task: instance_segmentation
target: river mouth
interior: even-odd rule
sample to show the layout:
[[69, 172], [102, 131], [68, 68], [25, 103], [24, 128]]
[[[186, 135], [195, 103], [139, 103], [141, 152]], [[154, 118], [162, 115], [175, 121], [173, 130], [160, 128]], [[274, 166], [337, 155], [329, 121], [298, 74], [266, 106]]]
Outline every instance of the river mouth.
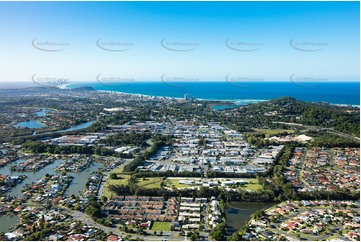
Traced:
[[252, 214], [259, 210], [269, 208], [277, 204], [278, 203], [263, 202], [259, 203], [257, 202], [253, 203], [249, 202], [243, 202], [241, 203], [227, 203], [227, 207], [225, 210], [227, 225], [227, 235], [229, 236], [236, 232], [240, 229], [247, 223], [250, 218]]

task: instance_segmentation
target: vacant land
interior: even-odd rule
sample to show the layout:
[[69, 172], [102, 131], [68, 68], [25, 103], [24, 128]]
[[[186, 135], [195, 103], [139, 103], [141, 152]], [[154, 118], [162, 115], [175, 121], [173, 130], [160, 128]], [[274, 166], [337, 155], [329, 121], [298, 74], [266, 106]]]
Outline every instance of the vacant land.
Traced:
[[[241, 181], [248, 182], [245, 184], [235, 184], [228, 187], [235, 188], [240, 188], [246, 190], [256, 191], [262, 188], [257, 179], [253, 178], [221, 178], [217, 179], [202, 179], [203, 183], [207, 183], [212, 180], [214, 181], [218, 179], [220, 187], [222, 181]], [[198, 185], [194, 184], [195, 181], [200, 181], [200, 178], [191, 178], [172, 177], [165, 179], [163, 183], [165, 187], [171, 188], [173, 187], [179, 189], [184, 189], [194, 187], [199, 187], [203, 185]], [[148, 188], [161, 188], [162, 180], [163, 182], [163, 177], [146, 177], [144, 178], [137, 178], [137, 185], [141, 187]], [[118, 179], [107, 179], [104, 191], [104, 195], [108, 198], [112, 196], [111, 192], [107, 186], [114, 185], [128, 185], [128, 181], [131, 175], [126, 175], [118, 174]], [[179, 184], [179, 180], [188, 180], [193, 182], [193, 184]], [[112, 195], [115, 196], [115, 194]]]
[[124, 165], [119, 166], [117, 169], [116, 169], [111, 172], [114, 173], [119, 174], [123, 172], [123, 169]]
[[254, 181], [250, 181], [250, 182], [246, 184], [241, 186], [241, 188], [246, 189], [244, 190], [249, 190], [256, 191], [263, 188], [262, 187], [258, 182], [257, 179], [254, 179]]
[[112, 169], [112, 173], [120, 174], [123, 173], [124, 166], [133, 160], [134, 159], [123, 159], [126, 161], [117, 168], [113, 170]]
[[294, 133], [294, 130], [284, 129], [255, 129], [256, 132], [265, 134], [274, 135], [275, 135], [283, 133]]
[[171, 223], [169, 222], [154, 222], [152, 226], [151, 230], [156, 231], [170, 231], [171, 227]]
[[112, 185], [127, 185], [128, 183], [128, 181], [130, 177], [130, 175], [121, 175], [117, 174], [118, 178], [116, 179], [107, 179], [107, 184]]
[[161, 188], [161, 183], [163, 180], [163, 178], [162, 177], [158, 177], [150, 178], [146, 177], [148, 178], [138, 178], [137, 181], [137, 185], [146, 188]]
[[[108, 198], [110, 198], [112, 194], [113, 193], [109, 190], [108, 186], [113, 185], [127, 185], [130, 177], [130, 175], [122, 175], [118, 174], [118, 179], [112, 179], [108, 178], [106, 181], [105, 187], [104, 190], [104, 196]], [[113, 195], [115, 195], [114, 193]]]
[[[119, 186], [122, 185], [128, 185], [128, 180], [129, 182], [130, 175], [126, 175], [118, 174], [118, 179], [107, 179], [104, 191], [104, 195], [108, 198], [110, 198], [112, 192], [107, 188], [111, 185]], [[161, 183], [163, 179], [162, 177], [153, 177], [155, 178], [149, 177], [151, 178], [137, 178], [136, 182], [138, 186], [146, 188], [161, 188]], [[114, 193], [113, 196], [115, 195]]]
[[166, 187], [173, 187], [178, 189], [179, 188], [186, 188], [191, 186], [187, 184], [179, 184], [179, 180], [182, 180], [180, 179], [166, 179], [165, 184]]

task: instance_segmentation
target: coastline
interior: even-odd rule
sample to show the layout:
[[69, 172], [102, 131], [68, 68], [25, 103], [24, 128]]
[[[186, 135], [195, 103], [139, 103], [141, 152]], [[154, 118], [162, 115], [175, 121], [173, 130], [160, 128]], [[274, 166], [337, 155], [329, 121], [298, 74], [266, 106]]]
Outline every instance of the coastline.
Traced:
[[[250, 104], [252, 103], [256, 103], [261, 102], [268, 101], [270, 100], [262, 99], [210, 99], [198, 98], [195, 100], [204, 101], [223, 102], [232, 102], [234, 105], [239, 106]], [[100, 90], [96, 90], [94, 91], [100, 92], [116, 94], [119, 94], [133, 96], [142, 97], [155, 98], [175, 100], [184, 100], [184, 98], [177, 97], [163, 96], [149, 95], [145, 94], [133, 93], [129, 93], [118, 91]], [[243, 102], [248, 102], [246, 103], [240, 104]], [[71, 88], [66, 88], [69, 89], [73, 89]]]
[[[261, 99], [257, 98], [253, 99], [248, 98], [242, 99], [228, 99], [230, 98], [225, 99], [205, 98], [196, 98], [196, 100], [205, 101], [226, 102], [231, 102], [235, 104], [233, 105], [240, 106], [247, 105], [249, 104], [268, 101], [273, 99]], [[126, 95], [132, 95], [140, 97], [161, 98], [167, 99], [184, 100], [184, 98], [182, 97], [173, 97], [169, 96], [153, 95], [137, 93], [128, 93], [130, 92], [103, 90], [97, 89], [93, 87], [95, 91], [102, 92]], [[360, 104], [346, 104], [334, 103], [323, 101], [306, 101], [304, 102], [319, 103], [323, 103], [327, 104], [341, 107], [345, 107], [360, 108]], [[70, 86], [72, 85], [78, 85], [80, 84], [84, 86], [90, 86], [95, 83], [89, 82], [82, 82], [80, 83], [69, 83], [58, 86], [58, 88], [63, 89], [74, 89]], [[150, 82], [146, 82], [144, 83], [148, 83]], [[158, 82], [154, 82], [152, 83], [156, 83]], [[277, 98], [281, 98], [281, 95], [280, 97]]]
[[[132, 95], [141, 97], [158, 98], [178, 100], [184, 100], [184, 97], [179, 97], [160, 95], [155, 95], [138, 93], [134, 93], [114, 90], [105, 90], [99, 89], [93, 86], [97, 82], [72, 82], [70, 83], [62, 84], [54, 87], [61, 89], [73, 89], [79, 87], [89, 86], [94, 88], [95, 91], [103, 92], [126, 95]], [[218, 98], [196, 98], [196, 100], [204, 101], [225, 102], [230, 102], [237, 106], [241, 106], [250, 104], [255, 103], [267, 101], [277, 98], [281, 98], [282, 96], [280, 96], [273, 98], [246, 98], [242, 99], [236, 98], [224, 98], [226, 99]], [[360, 108], [360, 104], [353, 104], [337, 103], [325, 101], [314, 101], [304, 100], [300, 98], [295, 97], [296, 99], [301, 100], [306, 102], [317, 103], [323, 103], [327, 104], [341, 107], [345, 107]], [[138, 83], [143, 83], [147, 84], [152, 83], [161, 83], [156, 81], [144, 81]], [[18, 87], [14, 89], [22, 88], [23, 87]], [[274, 83], [281, 83], [280, 81]], [[295, 96], [289, 95], [293, 98]], [[336, 83], [342, 83], [341, 81]], [[351, 83], [350, 81], [345, 83]], [[13, 89], [8, 87], [7, 89]], [[284, 97], [288, 95], [283, 95]], [[75, 85], [75, 87], [71, 86]], [[216, 81], [212, 82], [213, 83]], [[351, 82], [354, 83], [356, 82]]]

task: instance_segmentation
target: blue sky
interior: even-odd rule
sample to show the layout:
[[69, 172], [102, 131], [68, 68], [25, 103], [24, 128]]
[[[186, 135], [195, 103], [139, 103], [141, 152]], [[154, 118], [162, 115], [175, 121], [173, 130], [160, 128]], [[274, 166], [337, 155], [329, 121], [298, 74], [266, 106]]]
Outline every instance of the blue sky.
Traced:
[[[95, 81], [98, 75], [128, 79], [159, 81], [162, 75], [197, 79], [206, 81], [223, 80], [226, 75], [282, 81], [288, 81], [291, 75], [300, 77], [326, 79], [330, 81], [359, 81], [360, 50], [359, 41], [359, 2], [0, 2], [0, 81], [29, 81], [33, 76], [65, 78], [71, 81]], [[124, 51], [108, 51], [99, 47], [107, 49]]]

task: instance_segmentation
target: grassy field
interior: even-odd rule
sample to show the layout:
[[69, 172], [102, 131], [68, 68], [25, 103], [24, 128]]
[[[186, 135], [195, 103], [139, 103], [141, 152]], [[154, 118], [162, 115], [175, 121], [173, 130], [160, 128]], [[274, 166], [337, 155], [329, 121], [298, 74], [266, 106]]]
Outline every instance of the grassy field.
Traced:
[[[105, 186], [103, 196], [107, 197], [105, 198], [111, 199], [112, 198], [112, 192], [106, 187]], [[114, 194], [113, 194], [114, 197], [116, 195]]]
[[165, 184], [165, 186], [169, 187], [173, 187], [174, 186], [176, 188], [185, 188], [190, 186], [186, 184], [179, 184], [179, 180], [182, 180], [180, 179], [166, 179]]
[[163, 179], [162, 177], [153, 177], [155, 178], [149, 177], [145, 177], [147, 178], [138, 178], [137, 181], [137, 185], [146, 188], [158, 188], [162, 187], [160, 185]]
[[156, 231], [170, 231], [171, 229], [171, 222], [153, 222], [153, 224], [151, 230]]
[[[127, 185], [130, 177], [130, 175], [122, 175], [118, 174], [118, 179], [112, 179], [108, 178], [106, 181], [105, 187], [104, 190], [104, 196], [108, 198], [109, 199], [112, 195], [112, 193], [108, 188], [109, 185]], [[114, 193], [113, 195], [115, 195]]]
[[[117, 174], [119, 179], [107, 179], [104, 190], [104, 196], [108, 197], [109, 199], [112, 195], [115, 196], [108, 188], [108, 186], [113, 185], [128, 185], [128, 181], [130, 177], [130, 175], [126, 175], [120, 174], [118, 172], [114, 171], [114, 173], [118, 173]], [[161, 188], [162, 177], [151, 177], [149, 178], [138, 178], [137, 181], [137, 185], [141, 187], [148, 188]]]
[[127, 185], [128, 183], [128, 181], [130, 177], [130, 175], [122, 175], [118, 174], [118, 179], [107, 179], [106, 184], [113, 185]]
[[284, 129], [255, 129], [256, 132], [266, 134], [272, 135], [276, 135], [282, 133], [288, 132], [289, 133], [294, 133], [294, 130]]
[[[162, 177], [147, 177], [145, 178], [137, 178], [137, 185], [141, 187], [148, 188], [161, 188], [161, 183], [163, 179]], [[104, 192], [104, 196], [109, 198], [113, 195], [114, 196], [108, 188], [109, 185], [127, 185], [130, 175], [124, 175], [118, 174], [119, 179], [107, 179], [105, 186]], [[259, 184], [257, 179], [251, 178], [237, 178], [234, 180], [243, 180], [249, 183], [239, 186], [241, 189], [248, 190], [257, 191], [258, 189], [262, 189], [262, 186]], [[167, 187], [183, 188], [193, 187], [197, 185], [179, 184], [179, 181], [187, 178], [168, 178], [164, 181], [164, 185]], [[188, 178], [190, 180], [196, 180], [193, 178]]]
[[123, 171], [125, 165], [129, 163], [132, 159], [125, 159], [126, 161], [122, 164], [118, 166], [119, 167], [113, 170], [112, 169], [112, 173], [121, 174]]
[[116, 169], [115, 169], [111, 172], [114, 173], [119, 174], [123, 172], [123, 166], [125, 165], [122, 165]]
[[248, 190], [256, 191], [263, 188], [262, 187], [260, 184], [259, 184], [257, 179], [249, 179], [249, 183], [246, 184], [242, 186], [243, 189]]

